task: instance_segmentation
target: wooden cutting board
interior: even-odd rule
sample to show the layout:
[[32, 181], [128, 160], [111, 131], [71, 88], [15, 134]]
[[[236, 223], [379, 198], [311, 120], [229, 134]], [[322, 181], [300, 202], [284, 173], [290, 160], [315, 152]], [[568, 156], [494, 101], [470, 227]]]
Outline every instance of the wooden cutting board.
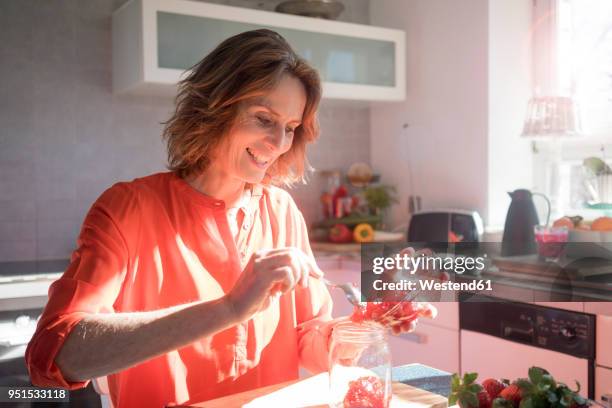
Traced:
[[[287, 382], [232, 395], [217, 399], [191, 405], [188, 407], [213, 408], [232, 408], [236, 407], [253, 408], [265, 408], [275, 407], [292, 408], [328, 408], [328, 373], [322, 373], [303, 380]], [[400, 383], [393, 383], [393, 395], [390, 408], [448, 408], [447, 399], [440, 395]]]

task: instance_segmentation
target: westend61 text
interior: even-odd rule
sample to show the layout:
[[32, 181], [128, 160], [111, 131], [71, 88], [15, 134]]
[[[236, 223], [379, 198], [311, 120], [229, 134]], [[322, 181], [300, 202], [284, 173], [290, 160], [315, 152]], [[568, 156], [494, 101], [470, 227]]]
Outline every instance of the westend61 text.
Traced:
[[469, 282], [442, 282], [432, 279], [427, 280], [423, 279], [415, 281], [403, 280], [395, 282], [385, 282], [382, 280], [375, 280], [373, 283], [374, 290], [381, 291], [391, 290], [404, 291], [412, 291], [417, 289], [431, 291], [431, 290], [438, 291], [492, 291], [492, 285], [490, 280], [476, 280]]

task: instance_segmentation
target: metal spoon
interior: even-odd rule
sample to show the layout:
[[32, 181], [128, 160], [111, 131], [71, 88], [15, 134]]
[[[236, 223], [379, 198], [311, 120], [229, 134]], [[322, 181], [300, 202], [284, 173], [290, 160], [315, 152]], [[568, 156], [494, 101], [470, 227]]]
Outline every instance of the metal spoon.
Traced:
[[324, 284], [332, 288], [337, 288], [341, 289], [344, 293], [348, 301], [352, 304], [359, 307], [363, 306], [361, 299], [361, 293], [359, 289], [354, 285], [350, 283], [346, 283], [338, 284], [331, 281], [323, 277], [322, 280]]

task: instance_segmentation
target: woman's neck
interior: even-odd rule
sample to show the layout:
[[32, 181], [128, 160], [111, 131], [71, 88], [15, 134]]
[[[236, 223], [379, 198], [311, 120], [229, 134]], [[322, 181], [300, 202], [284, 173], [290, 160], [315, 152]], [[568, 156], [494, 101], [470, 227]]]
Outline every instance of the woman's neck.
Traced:
[[229, 176], [221, 171], [216, 171], [210, 167], [199, 175], [185, 179], [192, 187], [200, 192], [216, 199], [223, 200], [227, 209], [236, 206], [242, 199], [247, 183]]

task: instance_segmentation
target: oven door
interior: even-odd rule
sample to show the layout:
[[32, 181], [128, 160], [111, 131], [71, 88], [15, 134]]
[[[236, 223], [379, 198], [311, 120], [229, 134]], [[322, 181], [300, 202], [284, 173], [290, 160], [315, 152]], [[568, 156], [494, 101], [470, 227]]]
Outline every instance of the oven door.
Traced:
[[533, 366], [545, 368], [559, 381], [566, 383], [570, 388], [575, 389], [575, 380], [581, 384], [581, 394], [587, 396], [591, 380], [589, 373], [591, 364], [589, 360], [554, 351], [515, 342], [485, 334], [462, 329], [460, 333], [460, 344], [461, 366], [462, 372], [478, 372], [480, 381], [486, 378], [503, 378], [511, 380], [527, 377], [528, 369]]

